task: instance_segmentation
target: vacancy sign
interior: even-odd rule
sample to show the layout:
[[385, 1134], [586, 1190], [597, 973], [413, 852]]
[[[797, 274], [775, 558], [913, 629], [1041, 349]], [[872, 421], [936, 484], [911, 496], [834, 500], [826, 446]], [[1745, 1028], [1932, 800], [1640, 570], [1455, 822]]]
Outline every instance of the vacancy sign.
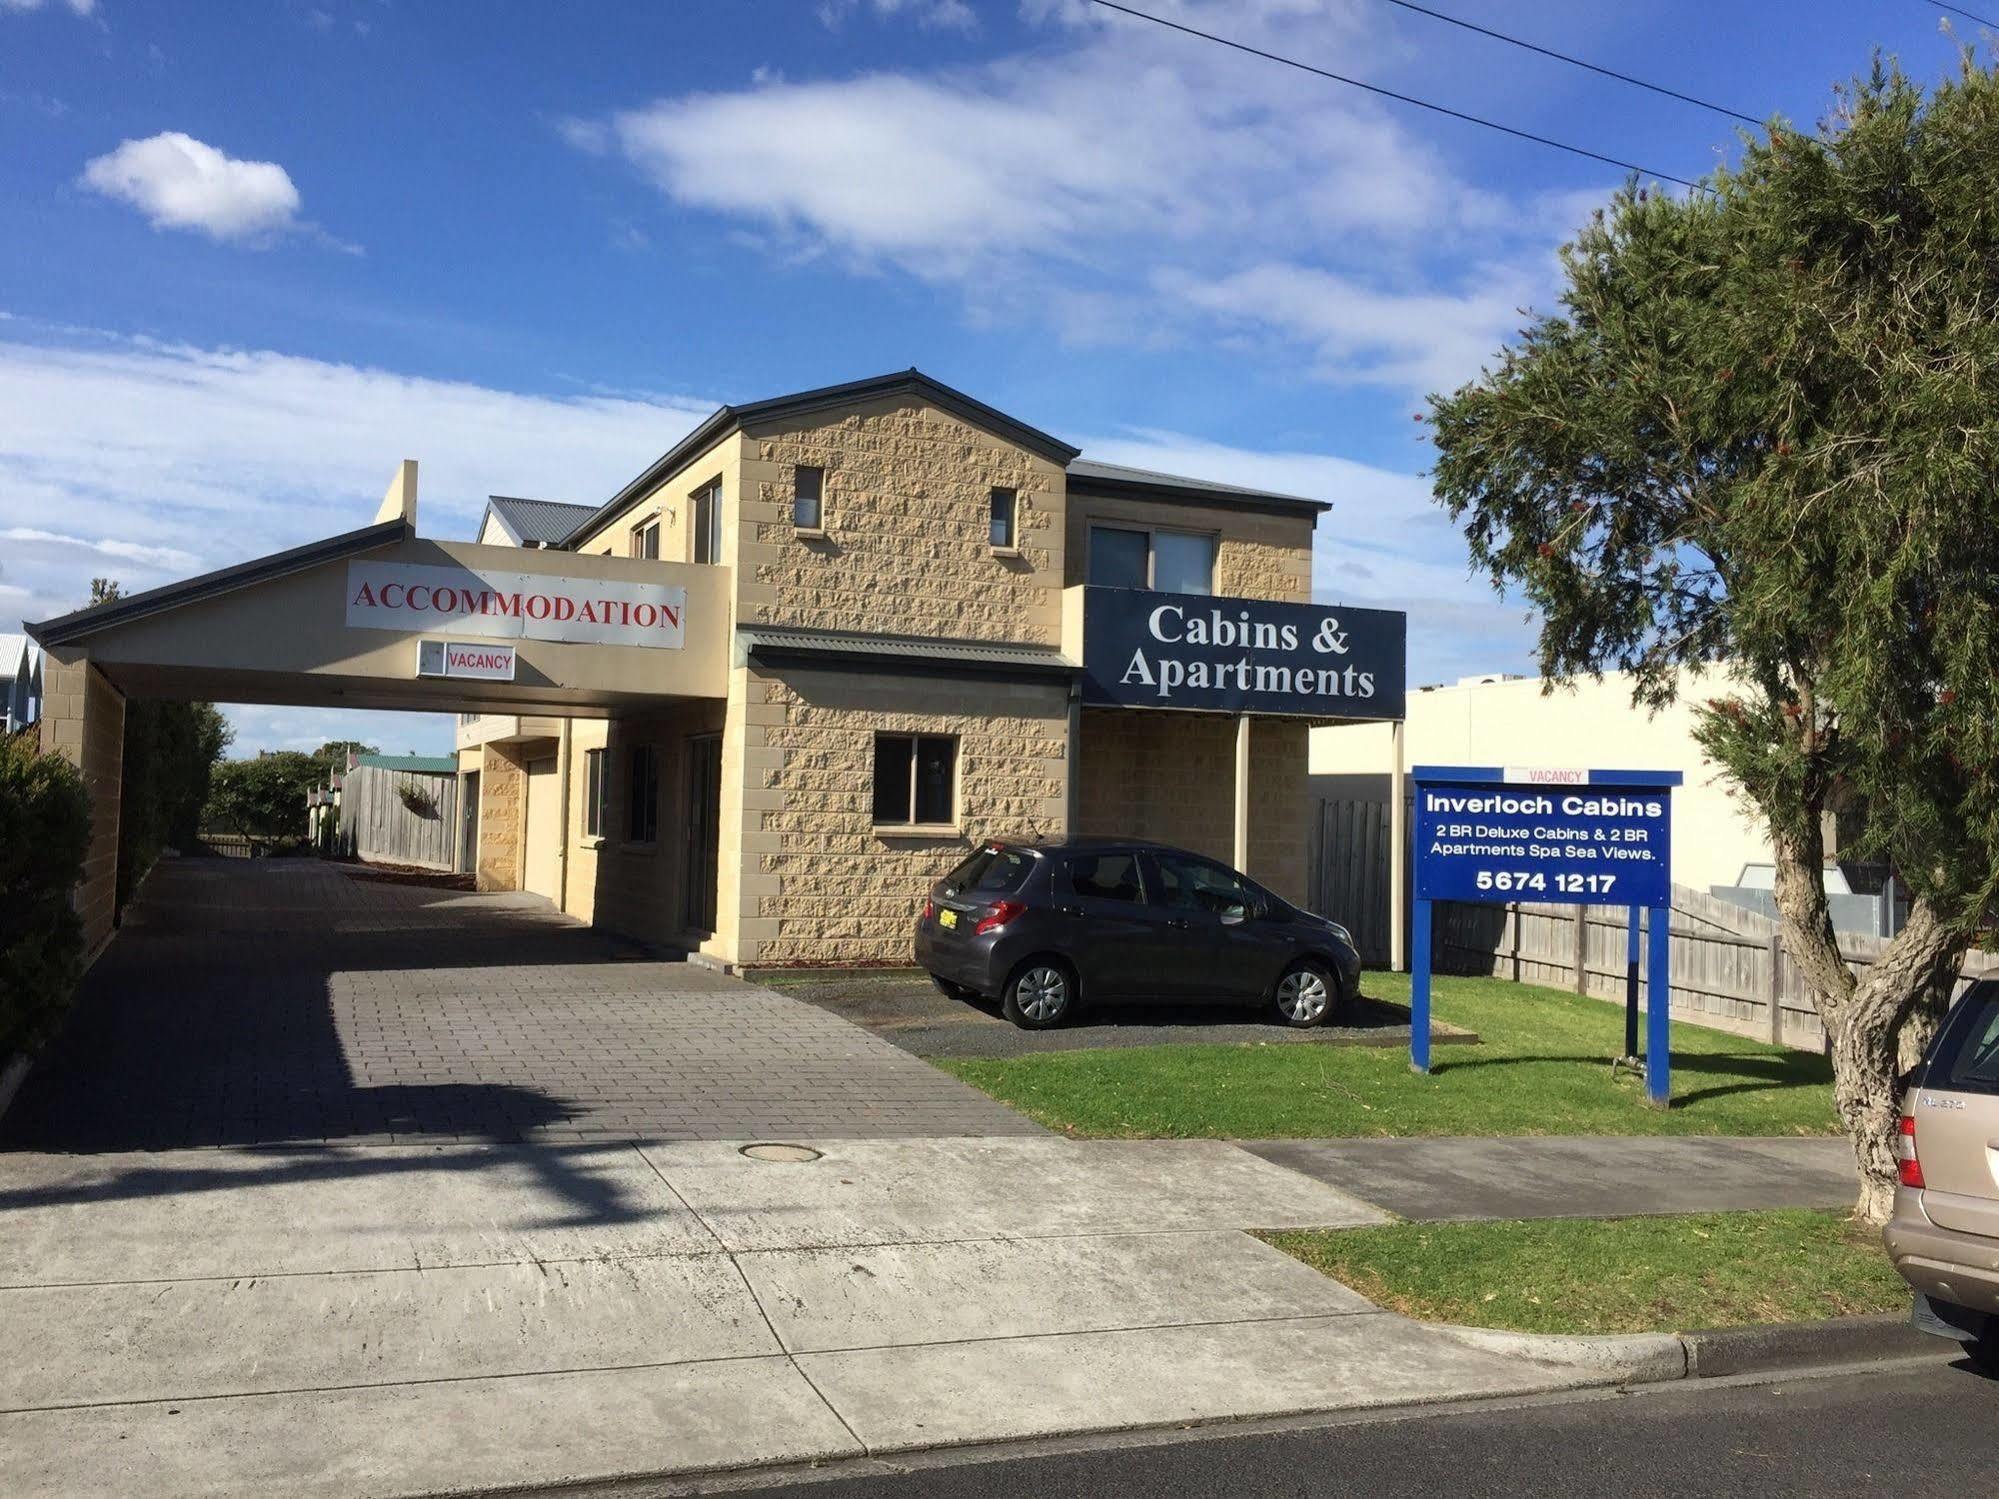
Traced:
[[355, 561], [348, 566], [346, 623], [349, 627], [388, 630], [401, 633], [444, 632], [494, 638], [681, 649], [684, 643], [685, 588], [671, 585], [399, 563]]
[[516, 679], [517, 648], [509, 644], [458, 642], [423, 640], [419, 643], [418, 676], [512, 682]]

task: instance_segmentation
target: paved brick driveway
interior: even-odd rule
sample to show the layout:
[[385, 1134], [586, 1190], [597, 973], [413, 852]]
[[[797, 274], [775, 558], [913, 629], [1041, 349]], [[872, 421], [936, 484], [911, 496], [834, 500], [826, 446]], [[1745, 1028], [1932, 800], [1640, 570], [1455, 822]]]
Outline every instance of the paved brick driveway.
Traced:
[[1031, 1122], [857, 1027], [812, 1006], [685, 963], [655, 962], [628, 945], [559, 916], [534, 897], [474, 894], [374, 878], [306, 860], [187, 859], [163, 863], [87, 980], [65, 1032], [43, 1057], [0, 1126], [0, 1148], [97, 1151], [293, 1141], [735, 1139], [1035, 1133]]

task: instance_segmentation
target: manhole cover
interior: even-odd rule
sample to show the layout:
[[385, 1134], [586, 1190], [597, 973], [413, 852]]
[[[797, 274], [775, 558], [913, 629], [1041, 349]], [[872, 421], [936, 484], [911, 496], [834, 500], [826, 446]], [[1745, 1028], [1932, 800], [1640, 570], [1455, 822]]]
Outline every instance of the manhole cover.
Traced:
[[757, 1161], [787, 1163], [804, 1163], [821, 1159], [822, 1152], [800, 1145], [785, 1143], [758, 1143], [742, 1147], [739, 1154]]

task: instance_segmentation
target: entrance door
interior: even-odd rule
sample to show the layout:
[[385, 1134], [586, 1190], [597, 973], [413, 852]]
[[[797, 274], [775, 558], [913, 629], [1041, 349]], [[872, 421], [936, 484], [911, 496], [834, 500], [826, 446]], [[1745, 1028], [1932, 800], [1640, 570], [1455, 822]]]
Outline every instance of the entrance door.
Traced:
[[561, 904], [560, 859], [562, 840], [560, 782], [557, 759], [553, 756], [528, 762], [527, 768], [526, 846], [523, 860], [525, 889]]
[[721, 736], [705, 735], [690, 738], [687, 745], [687, 794], [684, 923], [689, 930], [713, 933], [716, 929], [721, 787]]

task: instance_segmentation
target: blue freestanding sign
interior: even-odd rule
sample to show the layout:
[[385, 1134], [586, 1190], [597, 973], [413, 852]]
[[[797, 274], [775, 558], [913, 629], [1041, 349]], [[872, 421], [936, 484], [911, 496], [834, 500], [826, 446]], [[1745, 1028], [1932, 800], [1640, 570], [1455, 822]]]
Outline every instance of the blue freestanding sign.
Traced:
[[1412, 1066], [1427, 1073], [1430, 1047], [1431, 903], [1438, 900], [1473, 903], [1510, 901], [1630, 907], [1635, 944], [1638, 909], [1650, 911], [1649, 991], [1646, 1063], [1648, 1095], [1663, 1106], [1670, 1098], [1668, 930], [1671, 894], [1670, 822], [1671, 790], [1682, 782], [1681, 773], [1576, 769], [1418, 766], [1413, 769], [1415, 808], [1415, 900], [1412, 925]]

